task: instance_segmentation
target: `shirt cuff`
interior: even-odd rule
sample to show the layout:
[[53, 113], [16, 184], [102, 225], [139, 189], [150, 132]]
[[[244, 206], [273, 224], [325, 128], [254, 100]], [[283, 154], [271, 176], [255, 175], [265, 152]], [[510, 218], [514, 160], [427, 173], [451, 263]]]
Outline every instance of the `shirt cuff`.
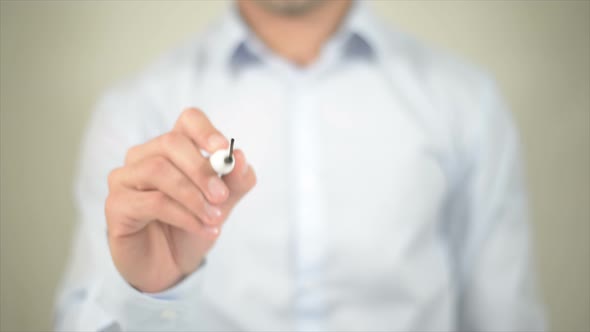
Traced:
[[190, 317], [195, 314], [190, 309], [194, 310], [194, 304], [201, 292], [203, 271], [201, 267], [176, 285], [166, 291], [158, 293], [142, 293], [127, 283], [111, 263], [107, 273], [99, 286], [96, 300], [99, 306], [113, 318], [123, 331], [163, 331], [174, 330], [185, 327], [189, 328]]

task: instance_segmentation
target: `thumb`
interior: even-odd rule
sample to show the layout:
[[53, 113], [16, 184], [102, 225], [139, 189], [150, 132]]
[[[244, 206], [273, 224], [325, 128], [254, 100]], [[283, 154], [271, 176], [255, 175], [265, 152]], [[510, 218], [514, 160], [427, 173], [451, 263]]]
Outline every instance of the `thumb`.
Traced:
[[224, 181], [228, 187], [230, 193], [228, 198], [224, 204], [224, 208], [228, 208], [230, 209], [247, 193], [255, 186], [257, 179], [254, 171], [251, 166], [247, 162], [245, 156], [242, 150], [235, 150], [234, 152], [235, 164], [234, 169], [228, 174], [223, 177]]

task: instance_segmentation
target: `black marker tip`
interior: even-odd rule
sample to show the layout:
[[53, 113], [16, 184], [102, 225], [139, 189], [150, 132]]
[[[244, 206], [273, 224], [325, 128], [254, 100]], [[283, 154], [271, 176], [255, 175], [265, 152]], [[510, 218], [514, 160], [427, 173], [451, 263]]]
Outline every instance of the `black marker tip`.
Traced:
[[233, 161], [233, 152], [234, 142], [234, 138], [231, 138], [230, 143], [230, 147], [229, 154], [224, 160], [225, 163], [227, 164], [231, 164]]

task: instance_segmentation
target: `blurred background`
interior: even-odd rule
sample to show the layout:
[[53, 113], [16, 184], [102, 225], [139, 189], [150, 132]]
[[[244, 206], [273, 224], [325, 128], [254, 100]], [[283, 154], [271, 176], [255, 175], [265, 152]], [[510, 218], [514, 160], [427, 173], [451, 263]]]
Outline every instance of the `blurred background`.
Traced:
[[[139, 71], [163, 53], [199, 32], [229, 5], [224, 1], [0, 1], [0, 66], [1, 174], [0, 223], [1, 244], [0, 331], [50, 331], [54, 293], [66, 261], [75, 218], [71, 189], [80, 140], [94, 103], [105, 89], [120, 80]], [[536, 243], [536, 262], [552, 331], [590, 331], [590, 1], [373, 1], [369, 5], [396, 27], [489, 70], [497, 79], [511, 107], [522, 135], [531, 197], [533, 235]]]

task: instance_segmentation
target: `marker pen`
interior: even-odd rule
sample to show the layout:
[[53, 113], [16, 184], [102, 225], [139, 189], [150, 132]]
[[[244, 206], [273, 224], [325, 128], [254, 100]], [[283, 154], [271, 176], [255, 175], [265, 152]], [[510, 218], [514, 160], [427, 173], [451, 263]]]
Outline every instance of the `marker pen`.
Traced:
[[215, 172], [220, 176], [225, 175], [229, 173], [234, 169], [235, 163], [235, 159], [233, 156], [234, 139], [231, 137], [230, 149], [225, 149], [219, 150], [215, 152], [210, 156], [209, 160], [212, 167]]

